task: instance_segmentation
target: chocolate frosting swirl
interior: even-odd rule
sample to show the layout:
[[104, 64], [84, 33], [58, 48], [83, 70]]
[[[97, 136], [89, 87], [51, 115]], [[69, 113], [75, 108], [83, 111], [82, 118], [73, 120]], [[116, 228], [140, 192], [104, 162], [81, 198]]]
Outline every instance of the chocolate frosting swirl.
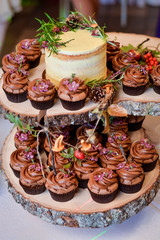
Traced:
[[112, 140], [112, 134], [109, 134], [108, 137], [108, 143], [107, 141], [106, 147], [111, 146], [115, 148], [119, 148], [119, 145], [121, 145], [125, 153], [129, 151], [130, 150], [131, 142], [130, 138], [127, 134], [122, 131], [118, 131], [114, 133], [113, 136], [114, 140]]
[[141, 164], [137, 164], [136, 162], [128, 163], [125, 162], [121, 164], [121, 167], [120, 165], [118, 170], [117, 168], [116, 174], [117, 173], [119, 177], [119, 181], [123, 184], [128, 185], [133, 185], [137, 184], [143, 180], [145, 176], [144, 174], [143, 167], [142, 169]]
[[152, 69], [151, 77], [153, 81], [153, 85], [160, 86], [160, 65], [156, 65], [158, 66], [154, 67], [153, 71]]
[[121, 49], [120, 51], [120, 43], [119, 42], [111, 41], [110, 42], [114, 44], [107, 43], [107, 61], [110, 62], [111, 62], [114, 56], [120, 53]]
[[12, 53], [5, 55], [2, 59], [2, 67], [4, 71], [18, 70], [19, 68], [25, 70], [25, 71], [29, 70], [29, 63], [27, 61], [26, 57], [23, 55], [15, 53], [17, 52], [12, 52]]
[[89, 179], [90, 174], [99, 167], [99, 166], [96, 161], [88, 159], [85, 159], [81, 161], [81, 164], [79, 161], [75, 161], [74, 164], [74, 171], [78, 179]]
[[78, 182], [74, 175], [72, 174], [68, 176], [64, 172], [60, 172], [56, 174], [56, 177], [53, 172], [54, 171], [51, 171], [48, 176], [47, 178], [46, 185], [45, 183], [46, 188], [52, 192], [56, 193], [57, 194], [64, 194], [72, 191], [77, 189], [78, 187]]
[[[53, 127], [51, 130], [52, 134], [56, 137], [54, 137], [51, 135], [50, 137], [51, 145], [54, 146], [56, 138], [57, 138], [61, 135], [65, 136], [64, 137], [63, 142], [68, 142], [70, 138], [69, 131], [69, 127], [61, 127], [57, 126], [59, 127]], [[44, 149], [48, 152], [50, 152], [49, 141], [48, 143], [48, 139], [46, 136], [44, 143]]]
[[129, 67], [125, 70], [124, 77], [122, 81], [124, 85], [131, 87], [133, 87], [142, 86], [147, 84], [149, 80], [148, 81], [148, 76], [144, 70], [139, 66], [141, 65], [135, 65], [137, 66], [133, 66]]
[[[25, 152], [25, 150], [20, 148], [18, 149], [13, 152], [12, 153], [10, 157], [10, 164], [13, 169], [19, 171], [27, 164], [32, 162], [30, 158], [27, 158], [27, 152]], [[36, 150], [35, 153], [32, 153], [32, 157], [33, 155], [32, 160], [34, 160], [35, 162], [36, 156]]]
[[16, 47], [17, 53], [25, 55], [29, 62], [30, 61], [34, 61], [38, 58], [40, 57], [41, 53], [40, 45], [36, 39], [26, 39], [22, 40], [22, 41], [18, 43]]
[[159, 156], [154, 146], [155, 145], [150, 144], [147, 139], [143, 139], [145, 140], [137, 141], [133, 142], [131, 146], [130, 152], [132, 159], [138, 163], [142, 164], [149, 163], [153, 162], [157, 160]]
[[[20, 175], [20, 179], [19, 180], [22, 185], [26, 186], [35, 187], [37, 185], [41, 186], [41, 185], [45, 184], [46, 181], [44, 177], [43, 176], [42, 171], [40, 167], [40, 164], [38, 163], [30, 163], [26, 165], [21, 169]], [[43, 169], [45, 176], [47, 176], [47, 172], [44, 170]]]
[[[56, 170], [59, 171], [59, 170], [64, 168], [64, 165], [68, 164], [69, 162], [70, 164], [70, 159], [64, 158], [61, 154], [61, 152], [56, 152], [58, 153], [54, 153], [54, 162]], [[48, 163], [49, 167], [53, 167], [52, 156], [51, 158], [51, 153], [49, 153], [48, 159]]]
[[114, 118], [111, 124], [110, 125], [110, 132], [115, 132], [121, 130], [125, 132], [126, 134], [128, 131], [128, 126], [127, 119], [125, 118]]
[[24, 132], [20, 130], [16, 132], [14, 138], [14, 140], [16, 148], [20, 148], [27, 149], [28, 147], [35, 148], [36, 148], [37, 144], [37, 138], [34, 136], [29, 132], [23, 133]]
[[117, 169], [117, 165], [120, 163], [124, 162], [125, 160], [122, 154], [120, 149], [112, 147], [113, 146], [109, 146], [106, 148], [102, 149], [99, 155], [100, 163], [103, 168], [107, 168], [112, 170], [116, 170]]
[[65, 78], [61, 80], [59, 85], [58, 94], [59, 98], [60, 98], [66, 101], [72, 101], [74, 102], [82, 100], [86, 98], [88, 92], [88, 88], [87, 87], [84, 83], [84, 81], [76, 77], [75, 76], [72, 80], [71, 84], [70, 82], [70, 78]]
[[[85, 140], [89, 139], [89, 140], [91, 143], [95, 145], [96, 143], [96, 145], [100, 142], [102, 142], [102, 135], [99, 134], [99, 133], [95, 131], [94, 134], [93, 134], [92, 133], [93, 130], [93, 128], [90, 128], [86, 126], [81, 126], [77, 129], [76, 134], [76, 136], [79, 141], [83, 139]], [[90, 136], [90, 138], [88, 137], [92, 134], [91, 138]]]
[[6, 72], [3, 76], [3, 89], [7, 91], [8, 92], [13, 93], [17, 93], [15, 94], [21, 93], [25, 91], [27, 91], [28, 87], [28, 83], [29, 81], [27, 77], [20, 72], [16, 71], [12, 71], [14, 72]]
[[56, 91], [54, 87], [54, 84], [47, 79], [42, 79], [38, 78], [29, 83], [28, 88], [28, 97], [30, 100], [39, 101], [47, 101], [53, 99], [55, 97]]
[[137, 65], [137, 61], [133, 58], [124, 53], [120, 53], [116, 55], [115, 55], [112, 60], [112, 66], [114, 70], [115, 71], [119, 71], [121, 68], [126, 67], [131, 64], [133, 65]]
[[106, 194], [110, 194], [114, 192], [118, 189], [118, 181], [117, 174], [111, 170], [110, 170], [106, 168], [98, 168], [91, 174], [90, 175], [88, 184], [88, 188], [93, 192], [96, 194], [102, 194], [102, 195]]

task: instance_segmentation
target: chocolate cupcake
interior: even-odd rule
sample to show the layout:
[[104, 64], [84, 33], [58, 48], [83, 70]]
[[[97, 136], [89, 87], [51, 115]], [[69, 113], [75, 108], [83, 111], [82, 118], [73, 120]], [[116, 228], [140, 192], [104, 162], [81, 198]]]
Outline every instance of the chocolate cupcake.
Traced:
[[28, 147], [32, 148], [36, 148], [37, 146], [37, 137], [34, 135], [29, 131], [23, 132], [22, 130], [18, 130], [15, 134], [14, 139], [15, 146], [18, 150], [18, 148], [27, 149]]
[[126, 69], [124, 73], [124, 76], [122, 80], [123, 86], [123, 90], [126, 94], [134, 96], [141, 95], [143, 93], [144, 93], [146, 87], [149, 81], [148, 75], [144, 68], [139, 65], [135, 65], [137, 66], [131, 66]]
[[47, 178], [46, 185], [47, 190], [49, 191], [51, 196], [55, 201], [64, 202], [71, 200], [73, 198], [76, 191], [78, 187], [78, 182], [76, 178], [75, 179], [75, 174], [72, 172], [58, 172], [55, 177], [53, 170], [51, 171], [48, 176]]
[[3, 75], [3, 89], [6, 95], [8, 100], [12, 102], [18, 103], [23, 102], [27, 100], [28, 86], [29, 81], [26, 75], [25, 75], [21, 72], [11, 70], [13, 71], [7, 72]]
[[158, 65], [154, 67], [151, 74], [150, 73], [151, 77], [153, 86], [153, 90], [158, 94], [160, 94], [160, 65]]
[[58, 92], [58, 95], [61, 101], [62, 105], [65, 109], [73, 111], [76, 110], [80, 109], [84, 106], [88, 91], [88, 89], [83, 80], [82, 80], [77, 77], [72, 77], [70, 78], [65, 78], [60, 81]]
[[114, 118], [110, 118], [110, 131], [111, 133], [114, 132], [121, 130], [125, 132], [126, 134], [128, 131], [128, 124], [127, 119], [123, 117], [124, 118], [120, 117], [116, 117]]
[[93, 132], [93, 128], [86, 126], [79, 126], [81, 127], [77, 128], [76, 135], [78, 141], [81, 141], [82, 139], [87, 140], [87, 138], [90, 142], [91, 143], [95, 145], [99, 144], [98, 143], [102, 142], [103, 138], [102, 135], [101, 135], [96, 131], [94, 129], [94, 134]]
[[87, 184], [89, 179], [90, 174], [99, 167], [98, 163], [98, 153], [97, 155], [93, 155], [93, 153], [89, 153], [91, 154], [85, 154], [84, 159], [75, 161], [74, 164], [74, 171], [79, 182], [79, 187], [82, 188], [87, 188]]
[[[70, 167], [68, 168], [72, 169], [73, 168], [72, 159], [64, 157], [62, 152], [55, 152], [53, 153], [54, 157], [54, 163], [56, 171], [57, 172], [58, 172], [63, 169], [65, 165], [69, 165], [70, 163]], [[47, 163], [51, 170], [52, 168], [53, 170], [53, 164], [51, 152], [50, 152], [48, 156], [48, 158]]]
[[92, 198], [95, 202], [102, 203], [107, 203], [113, 201], [118, 191], [118, 183], [117, 174], [111, 170], [110, 170], [106, 168], [98, 168], [90, 175], [88, 184], [88, 188], [90, 192]]
[[31, 163], [36, 160], [36, 153], [37, 155], [36, 149], [31, 149], [30, 147], [27, 151], [27, 149], [25, 150], [20, 148], [18, 149], [13, 152], [12, 153], [10, 157], [10, 166], [12, 169], [15, 175], [15, 176], [19, 178], [20, 176], [20, 172], [21, 170], [26, 164]]
[[113, 134], [109, 134], [108, 137], [108, 141], [106, 145], [106, 147], [111, 146], [115, 148], [119, 148], [119, 146], [122, 146], [123, 149], [126, 154], [128, 154], [130, 149], [131, 143], [130, 137], [125, 133], [122, 131], [118, 131]]
[[141, 166], [142, 165], [135, 162], [127, 162], [129, 163], [124, 162], [122, 163], [121, 163], [117, 166], [117, 170], [116, 173], [118, 174], [119, 182], [119, 188], [122, 192], [127, 193], [135, 193], [139, 191], [142, 187], [145, 176], [143, 169]]
[[2, 59], [2, 68], [4, 72], [15, 70], [16, 71], [20, 70], [24, 73], [29, 70], [29, 64], [25, 56], [20, 54], [15, 53], [17, 52], [12, 52], [12, 53], [5, 55]]
[[50, 80], [46, 79], [42, 79], [38, 78], [29, 83], [28, 88], [28, 99], [30, 100], [33, 107], [39, 110], [46, 110], [50, 108], [54, 105], [54, 101], [56, 93], [56, 91], [54, 85]]
[[159, 156], [156, 150], [154, 145], [152, 144], [151, 143], [149, 139], [143, 139], [140, 141], [136, 141], [132, 143], [130, 151], [130, 154], [133, 160], [134, 161], [140, 164], [142, 164], [142, 166], [145, 172], [147, 172], [151, 171], [155, 168], [157, 161], [159, 158]]
[[[65, 136], [64, 137], [63, 141], [65, 142], [69, 142], [70, 139], [69, 128], [70, 130], [69, 126], [64, 127], [60, 126], [56, 126], [58, 127], [52, 127], [50, 130], [54, 136], [54, 138], [51, 134], [50, 137], [51, 146], [54, 146], [56, 138], [57, 138], [61, 135]], [[44, 143], [44, 148], [47, 153], [47, 155], [50, 151], [50, 149], [48, 139], [46, 135]]]
[[100, 164], [103, 168], [107, 168], [111, 170], [115, 170], [117, 169], [117, 165], [120, 163], [124, 162], [125, 160], [122, 154], [120, 149], [119, 148], [115, 148], [111, 146], [106, 147], [108, 148], [102, 148], [102, 150], [100, 152], [99, 156], [98, 156], [100, 160]]
[[136, 65], [138, 64], [136, 60], [134, 58], [130, 56], [126, 53], [120, 53], [116, 55], [115, 55], [112, 60], [112, 66], [115, 72], [116, 72], [122, 69], [123, 68], [127, 67], [129, 65]]
[[111, 71], [112, 69], [112, 60], [115, 55], [119, 54], [121, 50], [120, 49], [120, 43], [118, 42], [113, 41], [109, 41], [107, 44], [107, 66]]
[[[44, 168], [42, 171], [40, 164], [35, 162], [36, 163], [29, 163], [26, 165], [21, 169], [19, 182], [25, 192], [28, 194], [34, 195], [39, 194], [45, 191], [45, 185], [46, 179], [45, 179], [47, 177], [47, 173]], [[43, 171], [43, 173], [41, 172]], [[44, 175], [42, 174], [44, 173]], [[45, 175], [45, 178], [44, 177]]]
[[128, 131], [136, 131], [140, 129], [141, 129], [143, 122], [145, 118], [145, 116], [139, 116], [129, 115], [127, 120], [128, 122]]
[[39, 45], [38, 40], [34, 39], [25, 39], [23, 40], [17, 44], [16, 49], [17, 53], [22, 54], [26, 57], [30, 65], [30, 68], [34, 68], [34, 67], [38, 66], [40, 60], [41, 54], [40, 43]]

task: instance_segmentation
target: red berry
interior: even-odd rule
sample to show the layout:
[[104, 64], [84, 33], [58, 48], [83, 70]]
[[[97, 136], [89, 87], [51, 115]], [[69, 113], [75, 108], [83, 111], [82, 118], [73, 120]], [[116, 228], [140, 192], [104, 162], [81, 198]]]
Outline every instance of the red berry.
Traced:
[[145, 60], [146, 59], [148, 58], [146, 53], [144, 56]]
[[146, 59], [146, 63], [150, 62], [149, 61], [149, 59]]
[[151, 53], [149, 51], [147, 54], [147, 57], [151, 57]]
[[152, 55], [149, 59], [149, 61], [152, 61], [153, 59]]
[[150, 65], [154, 65], [154, 61], [152, 59], [150, 62]]
[[154, 64], [157, 65], [158, 65], [158, 61], [155, 61]]
[[155, 57], [152, 58], [154, 59], [152, 60], [157, 61], [157, 58]]
[[150, 64], [149, 69], [150, 70], [152, 70], [152, 66]]
[[74, 152], [74, 156], [79, 159], [83, 160], [84, 158], [84, 153], [77, 150]]

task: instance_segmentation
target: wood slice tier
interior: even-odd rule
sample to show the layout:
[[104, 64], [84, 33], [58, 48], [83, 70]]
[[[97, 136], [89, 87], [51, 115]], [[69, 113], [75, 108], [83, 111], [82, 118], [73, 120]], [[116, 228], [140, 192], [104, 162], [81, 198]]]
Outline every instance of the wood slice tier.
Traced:
[[[149, 114], [155, 116], [160, 116], [160, 95], [154, 92], [152, 88], [148, 88], [142, 95], [138, 96], [129, 96], [123, 92], [121, 86], [119, 86], [114, 101], [114, 103], [119, 105], [125, 108], [128, 114], [139, 115], [145, 115]], [[47, 115], [50, 125], [59, 125], [82, 124], [82, 123], [94, 120], [97, 118], [97, 114], [91, 112], [98, 106], [94, 102], [88, 101], [83, 108], [77, 111], [72, 112], [64, 109], [58, 99], [55, 104], [51, 109], [47, 110]], [[32, 107], [30, 101], [28, 100], [22, 103], [12, 103], [7, 99], [5, 94], [2, 88], [2, 80], [0, 83], [0, 104], [3, 108], [3, 113], [4, 115], [9, 112], [13, 113], [19, 116], [23, 121], [31, 123], [32, 125], [46, 113], [37, 110]], [[121, 45], [127, 45], [130, 43], [135, 46], [136, 46], [149, 37], [145, 35], [132, 34], [120, 33], [112, 32], [107, 34], [111, 40], [117, 38]], [[36, 78], [41, 77], [45, 67], [44, 58], [43, 54], [40, 63], [38, 67], [30, 70], [29, 78], [31, 81]], [[147, 46], [154, 49], [159, 43], [159, 38], [150, 37], [150, 41], [144, 44], [144, 48]], [[108, 100], [106, 103], [106, 108], [112, 103], [114, 95], [112, 92], [108, 96]]]
[[[54, 106], [46, 111], [41, 111], [34, 108], [32, 106], [29, 100], [27, 100], [24, 102], [20, 103], [16, 103], [10, 102], [7, 98], [5, 93], [2, 88], [3, 82], [3, 75], [2, 78], [0, 82], [0, 104], [2, 107], [2, 112], [4, 116], [4, 118], [7, 113], [13, 113], [13, 114], [18, 116], [22, 121], [36, 126], [36, 122], [41, 120], [40, 119], [45, 115], [46, 115], [49, 123], [51, 125], [69, 125], [71, 124], [78, 125], [92, 121], [97, 119], [97, 114], [92, 112], [98, 105], [98, 103], [90, 102], [92, 101], [87, 100], [84, 107], [82, 109], [75, 111], [71, 111], [64, 109], [59, 99], [55, 100]], [[29, 70], [29, 80], [31, 81], [34, 79], [38, 78], [42, 78], [42, 74], [45, 68], [44, 55], [42, 55], [40, 62], [40, 63], [36, 68]], [[106, 109], [113, 101], [113, 99], [115, 95], [114, 87], [107, 95], [106, 100]], [[1, 69], [0, 72], [0, 76], [2, 72], [2, 70]]]
[[[15, 149], [13, 138], [16, 131], [14, 128], [6, 139], [2, 151], [2, 167], [4, 171], [8, 184], [8, 189], [14, 198], [16, 202], [21, 204], [26, 210], [32, 214], [37, 216], [48, 222], [59, 225], [74, 227], [93, 227], [91, 228], [105, 227], [111, 224], [116, 223], [120, 223], [132, 216], [136, 214], [151, 202], [154, 198], [160, 186], [159, 167], [159, 162], [154, 170], [145, 174], [145, 179], [141, 190], [134, 194], [126, 194], [119, 191], [119, 192], [115, 199], [111, 202], [107, 204], [101, 204], [94, 202], [91, 198], [88, 189], [80, 189], [76, 194], [73, 199], [69, 201], [62, 204], [53, 200], [47, 190], [43, 193], [38, 195], [29, 195], [25, 193], [19, 183], [19, 179], [15, 177], [10, 167], [9, 163], [10, 159], [10, 155]], [[132, 133], [131, 137], [132, 141], [142, 138], [144, 136], [144, 132], [142, 130]]]

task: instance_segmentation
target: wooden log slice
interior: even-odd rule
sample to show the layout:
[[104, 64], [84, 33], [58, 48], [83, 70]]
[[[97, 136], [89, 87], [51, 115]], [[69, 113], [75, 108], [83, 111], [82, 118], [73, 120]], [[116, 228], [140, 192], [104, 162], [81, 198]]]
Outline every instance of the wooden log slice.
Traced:
[[[141, 190], [134, 194], [126, 194], [119, 191], [118, 195], [116, 197], [112, 202], [105, 204], [100, 204], [93, 201], [87, 189], [80, 189], [75, 195], [73, 199], [69, 201], [62, 204], [62, 203], [54, 201], [47, 190], [43, 193], [38, 195], [29, 195], [25, 193], [19, 183], [19, 179], [15, 177], [9, 165], [10, 158], [10, 154], [15, 150], [13, 138], [16, 130], [14, 128], [6, 139], [2, 151], [2, 167], [4, 171], [8, 184], [8, 190], [13, 196], [16, 202], [21, 204], [26, 210], [32, 214], [37, 216], [48, 222], [59, 225], [74, 227], [87, 227], [96, 228], [105, 227], [111, 224], [116, 223], [120, 223], [139, 212], [153, 200], [160, 186], [159, 168], [159, 164], [157, 164], [156, 168], [152, 171], [145, 174], [145, 179]], [[143, 134], [142, 130], [132, 133], [131, 138], [133, 142], [133, 140], [142, 138]]]
[[[2, 88], [3, 82], [3, 78], [2, 71], [0, 68], [0, 75], [2, 75], [2, 77], [0, 83], [0, 104], [2, 107], [2, 112], [4, 116], [4, 118], [7, 113], [13, 113], [13, 114], [18, 116], [22, 121], [34, 125], [36, 125], [37, 120], [39, 122], [44, 115], [46, 115], [49, 123], [51, 125], [64, 125], [77, 124], [77, 125], [89, 122], [97, 119], [97, 113], [93, 113], [92, 111], [97, 108], [99, 104], [93, 102], [88, 99], [87, 100], [84, 107], [82, 109], [75, 111], [71, 111], [64, 109], [59, 99], [55, 100], [54, 106], [46, 111], [40, 111], [32, 107], [32, 106], [29, 100], [27, 100], [24, 102], [20, 103], [16, 103], [10, 102], [7, 98], [5, 93]], [[45, 68], [44, 55], [42, 55], [40, 62], [40, 63], [36, 68], [29, 70], [29, 80], [31, 81], [37, 78], [42, 78], [42, 74]], [[105, 103], [106, 109], [113, 101], [113, 99], [115, 94], [114, 87], [113, 89], [112, 87], [110, 92], [106, 94], [106, 105]]]
[[[139, 115], [145, 115], [149, 114], [155, 116], [160, 116], [160, 98], [159, 94], [155, 93], [152, 88], [148, 88], [142, 95], [138, 96], [129, 96], [123, 92], [121, 86], [119, 86], [116, 96], [113, 103], [120, 105], [125, 108], [128, 114]], [[66, 110], [63, 107], [58, 99], [55, 104], [51, 109], [47, 110], [47, 115], [50, 125], [59, 125], [82, 124], [82, 123], [94, 120], [97, 118], [97, 114], [91, 112], [98, 106], [94, 102], [88, 101], [83, 108], [75, 112]], [[13, 113], [18, 116], [24, 121], [32, 123], [34, 126], [34, 122], [41, 118], [43, 114], [39, 111], [33, 108], [29, 100], [22, 103], [15, 104], [8, 101], [4, 92], [2, 89], [2, 80], [0, 83], [0, 104], [3, 108], [3, 113], [4, 115], [9, 112]], [[130, 43], [136, 46], [149, 37], [145, 35], [131, 34], [121, 33], [111, 32], [113, 33], [108, 33], [109, 39], [112, 40], [116, 37], [119, 42], [123, 45], [127, 45]], [[29, 73], [29, 78], [31, 81], [36, 78], [41, 77], [45, 67], [44, 58], [43, 54], [40, 63], [38, 67], [30, 70]], [[145, 48], [147, 46], [154, 49], [159, 43], [159, 38], [150, 37], [150, 41], [144, 44]], [[111, 104], [114, 96], [112, 92], [108, 96], [108, 100], [106, 103], [106, 108]]]

